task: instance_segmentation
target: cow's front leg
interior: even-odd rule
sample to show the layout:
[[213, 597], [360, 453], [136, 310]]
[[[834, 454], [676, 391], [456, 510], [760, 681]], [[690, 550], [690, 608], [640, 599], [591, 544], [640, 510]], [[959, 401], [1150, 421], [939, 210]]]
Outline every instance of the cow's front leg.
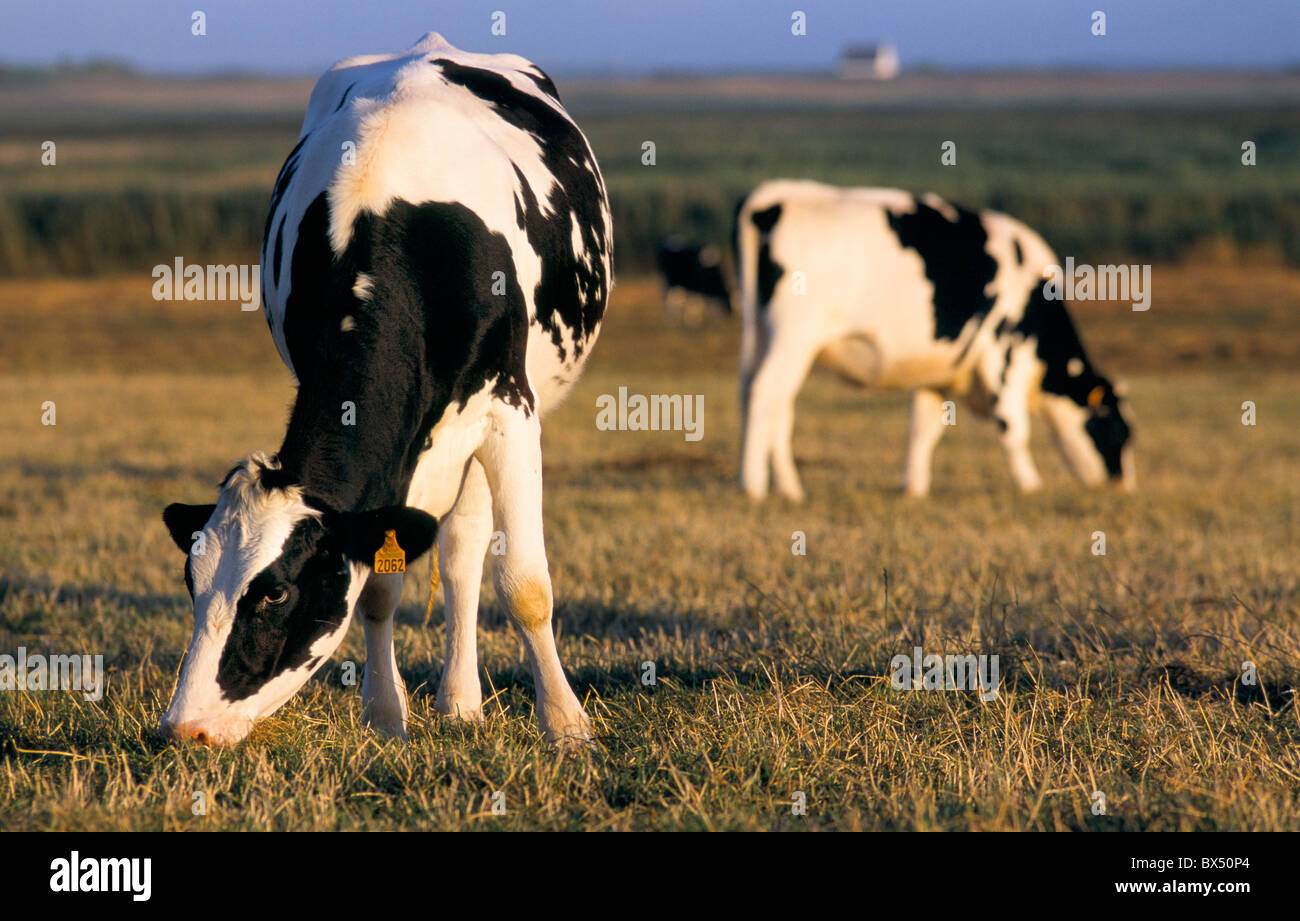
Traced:
[[992, 414], [1001, 431], [1001, 440], [1010, 468], [1013, 481], [1022, 492], [1029, 493], [1041, 489], [1041, 481], [1029, 450], [1030, 434], [1029, 398], [1031, 389], [1036, 386], [1035, 361], [1034, 354], [1035, 342], [1031, 340], [1014, 349]]
[[397, 667], [393, 638], [393, 618], [402, 593], [403, 575], [371, 574], [359, 598], [357, 606], [364, 628], [367, 659], [362, 684], [363, 722], [382, 734], [407, 739], [408, 706], [405, 686]]
[[552, 630], [553, 597], [543, 537], [541, 435], [537, 415], [515, 410], [503, 412], [479, 451], [491, 492], [494, 519], [505, 540], [504, 554], [493, 557], [494, 585], [510, 619], [522, 637], [534, 677], [539, 722], [545, 740], [564, 748], [591, 738], [590, 724], [562, 669]]
[[439, 563], [445, 602], [446, 635], [445, 664], [435, 703], [438, 712], [448, 717], [470, 720], [482, 719], [482, 694], [478, 670], [476, 630], [483, 562], [492, 534], [492, 509], [491, 496], [482, 465], [472, 458], [467, 466], [460, 493], [451, 512], [442, 520], [438, 539]]
[[1028, 420], [1026, 416], [1023, 425], [1016, 425], [1010, 421], [1006, 421], [1007, 427], [1003, 432], [1002, 443], [1010, 467], [1013, 480], [1021, 492], [1030, 493], [1038, 491], [1042, 484], [1029, 450]]

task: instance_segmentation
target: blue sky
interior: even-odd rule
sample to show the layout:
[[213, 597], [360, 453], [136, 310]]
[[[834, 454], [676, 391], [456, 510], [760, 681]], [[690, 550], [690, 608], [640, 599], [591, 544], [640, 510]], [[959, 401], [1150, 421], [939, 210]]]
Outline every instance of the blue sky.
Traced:
[[[0, 0], [0, 64], [41, 64], [109, 57], [151, 71], [184, 73], [237, 70], [314, 74], [336, 59], [355, 53], [398, 50], [428, 31], [440, 31], [457, 46], [474, 51], [511, 51], [530, 57], [552, 72], [626, 71], [816, 70], [828, 68], [843, 44], [885, 38], [896, 42], [905, 66], [923, 64], [960, 68], [1037, 67], [1172, 67], [1263, 68], [1300, 65], [1300, 0], [801, 0], [435, 0], [429, 3], [369, 0]], [[1095, 38], [1090, 32], [1092, 10], [1107, 12], [1107, 36]], [[207, 14], [207, 36], [191, 35], [191, 12], [197, 9]], [[791, 12], [797, 9], [807, 13], [807, 35], [791, 35]], [[506, 13], [506, 36], [497, 38], [490, 33], [492, 12]]]

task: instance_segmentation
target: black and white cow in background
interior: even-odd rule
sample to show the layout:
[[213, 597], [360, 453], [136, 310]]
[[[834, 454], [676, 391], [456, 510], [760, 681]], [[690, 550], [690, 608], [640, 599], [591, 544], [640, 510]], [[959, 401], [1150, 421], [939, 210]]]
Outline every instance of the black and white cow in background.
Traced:
[[177, 738], [232, 744], [291, 697], [339, 646], [355, 608], [364, 623], [367, 658], [362, 694], [365, 720], [380, 731], [404, 737], [408, 710], [394, 653], [392, 623], [404, 576], [374, 573], [375, 554], [392, 530], [409, 563], [437, 541], [447, 620], [446, 661], [435, 708], [450, 717], [479, 718], [482, 699], [477, 667], [476, 622], [483, 559], [494, 529], [504, 531], [504, 555], [493, 557], [495, 588], [524, 643], [534, 673], [539, 721], [546, 739], [562, 743], [589, 737], [589, 721], [563, 673], [552, 633], [552, 589], [543, 539], [540, 417], [572, 386], [595, 341], [611, 284], [611, 224], [603, 180], [585, 138], [563, 109], [551, 79], [523, 57], [463, 53], [432, 32], [403, 53], [348, 58], [325, 73], [311, 94], [300, 140], [284, 165], [273, 194], [262, 255], [264, 308], [277, 348], [299, 382], [283, 445], [275, 456], [253, 453], [226, 476], [215, 505], [171, 505], [163, 515], [173, 538], [188, 555], [184, 574], [194, 602], [195, 629], [163, 727]]
[[1045, 297], [1043, 271], [1058, 259], [1038, 234], [1003, 213], [961, 210], [934, 196], [920, 197], [893, 189], [843, 189], [812, 182], [781, 180], [762, 184], [744, 201], [736, 220], [743, 323], [740, 380], [743, 437], [741, 487], [755, 500], [766, 496], [770, 466], [778, 493], [798, 501], [803, 495], [791, 450], [795, 396], [815, 360], [860, 385], [913, 390], [904, 490], [918, 496], [929, 492], [932, 453], [944, 427], [944, 401], [955, 397], [998, 424], [1015, 483], [1024, 491], [1037, 490], [1041, 482], [1029, 452], [1030, 412], [1040, 410], [1075, 476], [1090, 484], [1112, 479], [1133, 488], [1130, 434], [1115, 387], [1091, 365], [1062, 301]]
[[675, 236], [662, 241], [657, 252], [657, 267], [663, 287], [665, 314], [671, 321], [686, 325], [698, 324], [709, 310], [729, 317], [732, 312], [732, 291], [729, 272], [724, 267], [720, 248], [714, 245], [689, 244]]

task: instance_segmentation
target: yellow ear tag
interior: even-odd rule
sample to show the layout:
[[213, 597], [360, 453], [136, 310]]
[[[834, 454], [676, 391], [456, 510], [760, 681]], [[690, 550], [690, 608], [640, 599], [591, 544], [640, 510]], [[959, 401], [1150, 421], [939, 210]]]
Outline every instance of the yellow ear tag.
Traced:
[[373, 570], [377, 574], [396, 574], [405, 572], [405, 552], [398, 544], [394, 530], [387, 530], [385, 536], [385, 544], [375, 553]]
[[1092, 389], [1088, 395], [1087, 400], [1088, 406], [1094, 408], [1101, 404], [1104, 394], [1104, 389], [1100, 384]]

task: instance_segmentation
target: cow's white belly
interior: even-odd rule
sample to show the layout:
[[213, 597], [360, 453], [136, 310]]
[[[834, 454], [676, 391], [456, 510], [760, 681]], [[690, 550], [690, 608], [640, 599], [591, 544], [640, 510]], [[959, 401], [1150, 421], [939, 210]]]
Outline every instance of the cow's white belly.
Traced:
[[[822, 335], [828, 340], [819, 357], [819, 362], [855, 382], [876, 387], [905, 389], [946, 385], [978, 324], [972, 323], [956, 341], [935, 338], [933, 311], [933, 286], [926, 277], [919, 257], [913, 251], [895, 251], [882, 258], [857, 260], [846, 274], [845, 263], [822, 264], [822, 257], [808, 253], [810, 293], [816, 291], [819, 307], [824, 305]], [[789, 311], [792, 318], [809, 306], [788, 295], [773, 307]]]

